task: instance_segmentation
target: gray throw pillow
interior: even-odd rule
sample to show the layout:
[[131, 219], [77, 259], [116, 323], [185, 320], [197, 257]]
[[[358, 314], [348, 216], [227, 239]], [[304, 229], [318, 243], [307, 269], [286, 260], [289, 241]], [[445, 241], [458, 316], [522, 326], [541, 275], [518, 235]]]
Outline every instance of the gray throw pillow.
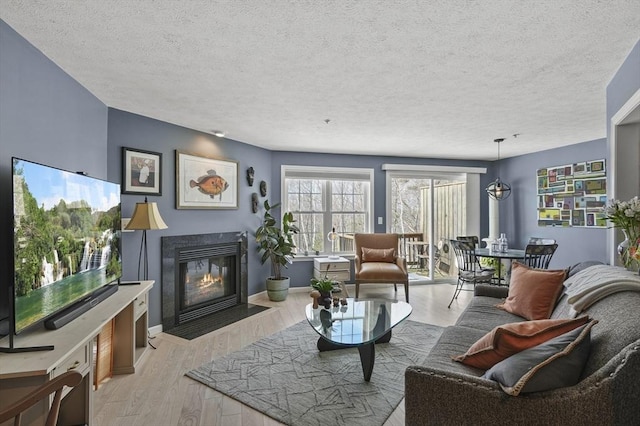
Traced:
[[495, 365], [484, 373], [483, 377], [492, 380], [497, 381], [506, 393], [513, 396], [517, 396], [521, 393], [538, 392], [577, 384], [590, 352], [590, 330], [598, 321], [592, 320], [586, 324], [534, 347], [525, 350], [511, 356]]

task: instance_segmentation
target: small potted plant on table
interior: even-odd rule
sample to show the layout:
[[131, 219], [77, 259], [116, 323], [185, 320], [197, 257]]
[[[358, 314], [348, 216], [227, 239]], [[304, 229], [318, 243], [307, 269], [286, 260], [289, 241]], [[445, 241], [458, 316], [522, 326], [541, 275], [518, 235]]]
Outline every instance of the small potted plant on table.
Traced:
[[331, 292], [333, 288], [333, 281], [325, 275], [324, 277], [316, 278], [311, 278], [311, 287], [315, 290], [317, 290], [320, 294], [319, 302], [325, 306], [325, 308], [330, 308], [332, 301], [332, 297]]

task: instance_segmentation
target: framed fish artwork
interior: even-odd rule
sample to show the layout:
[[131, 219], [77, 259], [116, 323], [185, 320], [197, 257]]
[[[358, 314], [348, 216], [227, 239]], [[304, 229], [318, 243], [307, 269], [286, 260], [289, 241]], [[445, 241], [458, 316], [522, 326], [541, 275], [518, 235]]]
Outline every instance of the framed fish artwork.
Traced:
[[238, 161], [207, 157], [186, 152], [176, 150], [176, 209], [238, 209]]
[[122, 150], [122, 178], [121, 193], [126, 194], [157, 195], [162, 195], [162, 154], [155, 152], [123, 147]]

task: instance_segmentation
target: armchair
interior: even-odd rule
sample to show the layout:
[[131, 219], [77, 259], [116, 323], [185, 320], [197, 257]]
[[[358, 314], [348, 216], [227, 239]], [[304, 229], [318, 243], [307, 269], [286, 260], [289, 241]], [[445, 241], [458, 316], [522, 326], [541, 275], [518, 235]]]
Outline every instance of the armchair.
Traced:
[[356, 298], [358, 297], [360, 284], [369, 283], [393, 283], [395, 292], [397, 292], [397, 283], [404, 284], [406, 302], [409, 302], [409, 281], [406, 262], [405, 258], [398, 256], [398, 245], [399, 239], [398, 234], [392, 234], [375, 233], [371, 234], [354, 234], [355, 254], [355, 260], [354, 264], [355, 274], [355, 284]]

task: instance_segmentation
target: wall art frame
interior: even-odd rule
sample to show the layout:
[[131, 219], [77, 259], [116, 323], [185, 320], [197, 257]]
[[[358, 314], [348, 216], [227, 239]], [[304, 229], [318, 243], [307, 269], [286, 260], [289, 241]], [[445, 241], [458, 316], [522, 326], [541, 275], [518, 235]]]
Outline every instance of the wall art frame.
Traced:
[[607, 228], [607, 223], [603, 208], [607, 203], [607, 192], [605, 160], [601, 159], [558, 166], [542, 168], [537, 170], [537, 214], [538, 226], [547, 227], [570, 227]]
[[162, 153], [155, 152], [131, 148], [122, 147], [122, 178], [121, 193], [126, 194], [153, 195], [159, 196], [162, 195]]
[[238, 161], [212, 157], [176, 150], [176, 209], [238, 209], [238, 196], [239, 192], [238, 177]]

